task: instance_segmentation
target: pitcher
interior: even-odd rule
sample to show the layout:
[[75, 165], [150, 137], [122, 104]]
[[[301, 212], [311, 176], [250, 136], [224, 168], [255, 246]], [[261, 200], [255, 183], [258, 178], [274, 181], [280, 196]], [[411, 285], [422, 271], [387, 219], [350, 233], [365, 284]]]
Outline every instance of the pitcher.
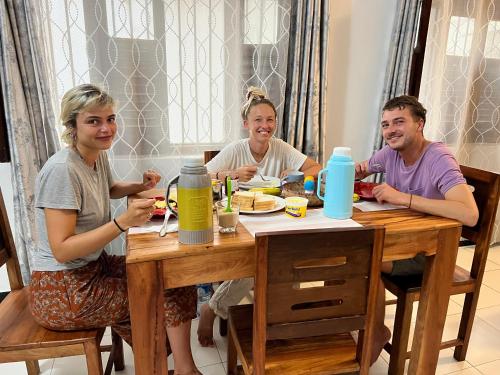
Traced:
[[[355, 164], [351, 157], [351, 149], [348, 147], [335, 147], [331, 156], [327, 164], [327, 168], [320, 171], [318, 175], [317, 194], [320, 199], [324, 201], [324, 215], [331, 218], [338, 219], [347, 219], [352, 217], [352, 210], [355, 170]], [[322, 197], [320, 190], [323, 173], [326, 177], [325, 186], [325, 193]]]
[[171, 185], [177, 182], [177, 194], [178, 234], [179, 242], [186, 244], [201, 244], [213, 241], [213, 226], [212, 191], [211, 180], [206, 168], [201, 159], [188, 159], [185, 164], [181, 169], [180, 175], [171, 181], [167, 190], [167, 202]]

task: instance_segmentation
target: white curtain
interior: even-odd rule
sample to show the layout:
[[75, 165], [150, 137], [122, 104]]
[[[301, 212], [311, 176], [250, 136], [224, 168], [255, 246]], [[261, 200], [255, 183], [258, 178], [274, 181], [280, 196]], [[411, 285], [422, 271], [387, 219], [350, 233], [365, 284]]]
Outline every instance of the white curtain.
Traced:
[[[424, 130], [428, 139], [446, 142], [452, 149], [459, 163], [482, 169], [500, 173], [500, 0], [434, 0], [431, 14], [420, 94], [420, 99], [427, 107], [429, 111], [427, 122]], [[492, 242], [500, 242], [499, 209]]]
[[[162, 186], [178, 173], [184, 158], [195, 155], [201, 156], [203, 151], [219, 149], [232, 140], [246, 136], [241, 127], [240, 110], [248, 85], [258, 86], [266, 90], [277, 107], [282, 124], [287, 62], [291, 0], [40, 0], [46, 37], [50, 46], [47, 51], [50, 58], [51, 82], [57, 100], [71, 87], [86, 82], [96, 83], [104, 88], [119, 101], [117, 122], [119, 126], [117, 136], [109, 155], [115, 178], [127, 180], [139, 179], [146, 168], [156, 168], [163, 176]], [[124, 209], [125, 201], [114, 205], [113, 215]], [[114, 244], [114, 252], [121, 252], [121, 242]], [[58, 110], [59, 104], [53, 106]]]

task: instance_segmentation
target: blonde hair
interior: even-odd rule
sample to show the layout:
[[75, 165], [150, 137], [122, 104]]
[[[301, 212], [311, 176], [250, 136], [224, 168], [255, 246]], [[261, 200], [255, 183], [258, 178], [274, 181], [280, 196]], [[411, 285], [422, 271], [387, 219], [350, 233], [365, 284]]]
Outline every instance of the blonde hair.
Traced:
[[74, 145], [76, 141], [76, 119], [79, 113], [94, 107], [115, 106], [116, 104], [115, 100], [106, 92], [97, 86], [90, 84], [82, 84], [67, 91], [63, 96], [61, 102], [61, 112], [60, 117], [62, 124], [65, 128], [62, 134], [61, 138], [67, 145]]
[[261, 89], [253, 86], [251, 86], [247, 89], [246, 100], [241, 109], [241, 115], [243, 120], [247, 120], [248, 114], [251, 108], [257, 105], [262, 104], [267, 104], [272, 108], [277, 118], [277, 113], [276, 109], [274, 105], [267, 96], [265, 92]]

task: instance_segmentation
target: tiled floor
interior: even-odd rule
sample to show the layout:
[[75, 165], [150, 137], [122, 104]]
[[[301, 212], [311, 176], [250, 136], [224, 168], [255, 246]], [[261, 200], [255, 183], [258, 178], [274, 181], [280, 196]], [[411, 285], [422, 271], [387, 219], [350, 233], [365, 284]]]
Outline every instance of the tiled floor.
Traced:
[[[490, 249], [490, 250], [473, 331], [466, 361], [456, 362], [453, 357], [452, 348], [441, 351], [436, 374], [487, 375], [500, 375], [500, 245]], [[225, 375], [226, 348], [227, 342], [217, 334], [215, 338], [216, 348], [201, 348], [198, 344], [196, 338], [197, 321], [193, 321], [192, 330], [192, 347], [196, 363], [203, 375]], [[86, 367], [85, 358], [81, 356], [40, 361], [41, 374], [46, 375], [82, 375], [86, 374]], [[463, 296], [456, 296], [450, 301], [443, 339], [451, 339], [456, 332], [460, 317], [460, 309], [463, 302]], [[27, 374], [24, 363], [19, 363], [0, 364], [0, 374], [11, 375]], [[388, 355], [384, 351], [379, 359], [370, 370], [370, 374], [377, 375], [387, 374], [387, 367]], [[126, 375], [134, 373], [133, 357], [131, 349], [125, 343], [125, 370], [116, 374]], [[458, 261], [460, 265], [466, 265], [472, 261], [472, 249], [463, 247], [459, 252]], [[386, 313], [386, 324], [392, 328], [394, 316], [394, 306], [389, 306]], [[110, 339], [109, 333], [103, 339], [109, 343]], [[107, 354], [103, 354], [103, 362], [107, 361]], [[172, 361], [169, 357], [169, 367], [172, 368]], [[218, 327], [214, 330], [218, 333]]]

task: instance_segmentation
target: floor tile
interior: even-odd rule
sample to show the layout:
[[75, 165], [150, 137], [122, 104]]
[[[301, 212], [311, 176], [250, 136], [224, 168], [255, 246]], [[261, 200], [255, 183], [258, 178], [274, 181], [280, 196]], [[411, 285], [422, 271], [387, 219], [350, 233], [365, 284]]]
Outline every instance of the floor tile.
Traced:
[[[500, 360], [500, 330], [498, 330], [476, 315], [474, 322], [473, 328], [467, 353], [466, 360], [474, 367], [485, 363]], [[460, 320], [460, 315], [447, 316], [447, 318], [443, 335], [443, 340], [448, 340], [456, 337], [456, 335]]]
[[226, 370], [222, 364], [223, 363], [219, 363], [215, 364], [202, 367], [199, 367], [199, 371], [204, 375], [226, 375]]
[[57, 358], [54, 360], [54, 364], [51, 375], [65, 375], [69, 374], [74, 375], [87, 375], [87, 367], [86, 360], [84, 355], [78, 355], [80, 356], [65, 357], [61, 358]]
[[488, 271], [484, 273], [483, 280], [483, 285], [485, 285], [495, 290], [496, 291], [500, 292], [500, 270], [495, 270], [491, 271]]
[[[27, 373], [25, 362], [14, 362], [10, 363], [4, 363], [0, 364], [0, 374], [13, 375], [26, 375]], [[52, 359], [48, 359], [46, 360], [40, 360], [39, 363], [40, 371], [40, 375], [50, 375], [51, 373], [54, 360]]]
[[488, 253], [488, 260], [500, 266], [500, 244], [499, 244], [495, 246], [491, 246]]
[[455, 372], [449, 373], [451, 375], [481, 375], [481, 373], [477, 370], [474, 368], [469, 368]]
[[[222, 362], [217, 346], [211, 347], [203, 347], [199, 344], [197, 336], [198, 319], [194, 319], [192, 323], [191, 330], [191, 344], [193, 355], [195, 362], [198, 367], [204, 367], [210, 365], [216, 364]], [[218, 332], [218, 324], [216, 327], [216, 332]]]
[[500, 371], [500, 359], [496, 361], [490, 362], [476, 367], [476, 368], [481, 374], [486, 375], [498, 375]]
[[[481, 287], [477, 309], [480, 309], [488, 307], [495, 306], [500, 304], [500, 292], [493, 289], [483, 283]], [[451, 299], [456, 303], [461, 306], [463, 306], [465, 295], [463, 294], [451, 296]]]
[[499, 305], [481, 309], [480, 309], [476, 311], [476, 315], [495, 328], [500, 331], [500, 299], [499, 301]]
[[371, 366], [369, 371], [369, 375], [386, 375], [388, 370], [388, 364], [386, 360], [385, 360], [383, 356], [380, 356], [376, 362]]
[[[463, 247], [458, 249], [457, 258], [456, 264], [465, 269], [470, 270], [474, 254], [474, 247]], [[497, 270], [500, 269], [500, 264], [495, 263], [489, 260], [489, 256], [485, 267], [485, 271]]]

